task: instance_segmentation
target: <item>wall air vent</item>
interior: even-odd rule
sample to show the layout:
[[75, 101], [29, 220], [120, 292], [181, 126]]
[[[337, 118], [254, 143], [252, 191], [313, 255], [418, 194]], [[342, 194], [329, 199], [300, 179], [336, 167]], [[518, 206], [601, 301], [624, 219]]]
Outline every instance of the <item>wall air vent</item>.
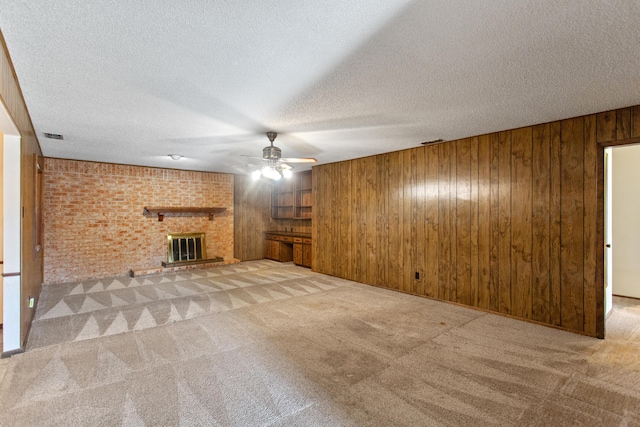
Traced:
[[421, 145], [427, 145], [438, 144], [446, 141], [443, 139], [433, 139], [435, 140], [425, 141], [427, 142], [422, 142]]
[[63, 135], [59, 134], [49, 133], [44, 133], [44, 136], [47, 138], [51, 139], [62, 140], [64, 139]]

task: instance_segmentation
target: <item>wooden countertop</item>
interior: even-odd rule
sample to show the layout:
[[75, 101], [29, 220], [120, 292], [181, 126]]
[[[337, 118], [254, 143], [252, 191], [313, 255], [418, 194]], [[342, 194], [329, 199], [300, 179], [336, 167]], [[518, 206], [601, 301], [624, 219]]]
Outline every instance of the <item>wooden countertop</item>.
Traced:
[[275, 235], [292, 237], [311, 238], [311, 233], [288, 232], [281, 231], [267, 231], [263, 233], [266, 235]]

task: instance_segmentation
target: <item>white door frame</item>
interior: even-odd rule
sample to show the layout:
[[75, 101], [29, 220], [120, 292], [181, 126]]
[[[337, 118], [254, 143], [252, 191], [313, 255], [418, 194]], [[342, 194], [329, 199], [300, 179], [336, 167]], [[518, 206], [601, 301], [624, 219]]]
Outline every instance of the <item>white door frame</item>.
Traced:
[[4, 135], [3, 142], [3, 189], [2, 193], [4, 218], [3, 233], [4, 262], [3, 267], [3, 351], [1, 355], [5, 356], [22, 351], [20, 338], [21, 334], [21, 243], [21, 139], [18, 131], [3, 103], [0, 101], [0, 129]]

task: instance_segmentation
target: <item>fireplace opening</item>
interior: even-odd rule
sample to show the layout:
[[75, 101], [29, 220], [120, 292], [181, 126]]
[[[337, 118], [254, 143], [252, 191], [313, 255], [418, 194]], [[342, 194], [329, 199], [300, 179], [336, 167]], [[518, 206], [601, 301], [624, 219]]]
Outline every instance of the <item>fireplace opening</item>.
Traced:
[[182, 234], [170, 234], [167, 236], [168, 246], [168, 263], [171, 264], [182, 261], [193, 261], [207, 259], [206, 250], [206, 238], [205, 233], [184, 233]]

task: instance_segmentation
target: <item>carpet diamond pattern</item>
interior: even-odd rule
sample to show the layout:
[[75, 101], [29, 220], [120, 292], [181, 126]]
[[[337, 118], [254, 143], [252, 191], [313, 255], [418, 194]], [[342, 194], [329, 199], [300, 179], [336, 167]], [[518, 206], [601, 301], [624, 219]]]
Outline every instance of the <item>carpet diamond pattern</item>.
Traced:
[[[237, 309], [284, 299], [303, 296], [336, 288], [336, 284], [322, 276], [289, 264], [283, 264], [264, 260], [212, 269], [138, 278], [116, 278], [47, 286], [39, 303], [27, 348], [32, 349], [67, 341], [78, 341], [131, 331], [138, 331], [217, 312]], [[67, 332], [51, 334], [53, 329]]]

